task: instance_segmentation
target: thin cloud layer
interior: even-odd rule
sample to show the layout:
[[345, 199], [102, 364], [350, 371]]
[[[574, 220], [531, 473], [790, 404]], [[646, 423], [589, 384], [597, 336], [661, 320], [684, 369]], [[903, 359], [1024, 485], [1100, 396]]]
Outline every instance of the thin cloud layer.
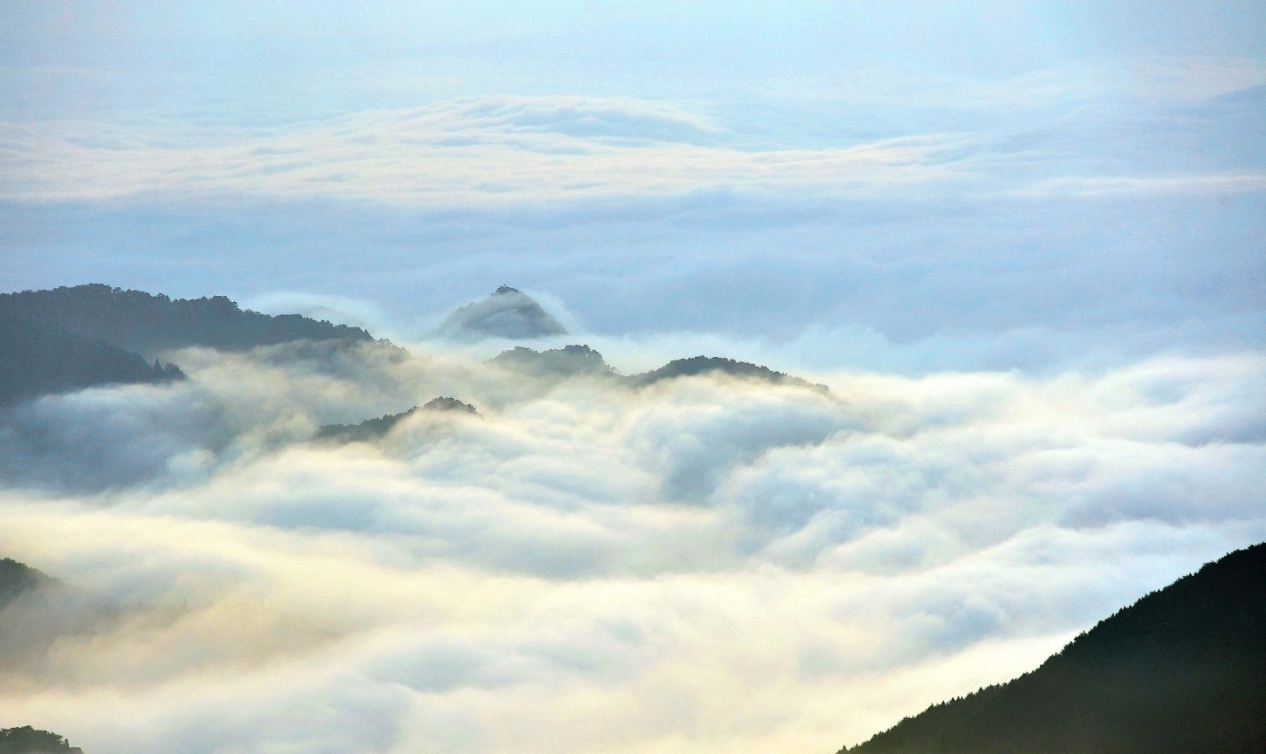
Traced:
[[[561, 97], [482, 97], [440, 102], [417, 108], [373, 111], [286, 127], [229, 128], [159, 120], [12, 124], [1, 145], [8, 162], [0, 197], [13, 201], [53, 201], [167, 197], [193, 202], [244, 196], [262, 199], [334, 198], [433, 208], [553, 203], [727, 191], [739, 194], [852, 198], [887, 196], [942, 198], [949, 194], [1068, 196], [1092, 194], [1245, 193], [1266, 188], [1262, 164], [1222, 164], [1202, 153], [1220, 150], [1219, 141], [1238, 138], [1238, 124], [1220, 122], [1218, 98], [1176, 111], [1174, 102], [1139, 103], [1141, 114], [1121, 116], [1100, 100], [1064, 103], [1056, 113], [1031, 113], [1027, 122], [999, 127], [979, 118], [975, 128], [950, 115], [926, 124], [924, 131], [867, 140], [843, 136], [809, 148], [797, 135], [752, 138], [768, 128], [758, 120], [722, 126], [696, 108], [654, 101]], [[1249, 90], [1249, 101], [1262, 99], [1259, 90]]]
[[638, 338], [683, 331], [792, 344], [819, 366], [922, 371], [1120, 364], [1160, 353], [1230, 353], [1261, 346], [1263, 256], [1259, 253], [1266, 161], [1255, 132], [1266, 111], [1259, 69], [1217, 60], [1155, 65], [1144, 81], [1078, 69], [1024, 74], [997, 86], [960, 87], [960, 104], [891, 104], [860, 84], [833, 84], [798, 97], [767, 93], [744, 101], [562, 96], [484, 95], [250, 126], [139, 114], [10, 124], [6, 129], [0, 227], [1, 283], [11, 289], [96, 281], [193, 297], [214, 291], [287, 309], [305, 291], [327, 301], [354, 299], [362, 311], [330, 314], [350, 321], [400, 324], [393, 336], [420, 337], [451, 311], [503, 283], [554, 294], [568, 331]]
[[[457, 351], [416, 358], [380, 344], [341, 349], [287, 344], [229, 356], [198, 349], [173, 353], [191, 379], [171, 386], [109, 388], [44, 399], [6, 418], [9, 433], [47, 416], [75, 431], [45, 435], [44, 457], [92, 455], [99, 479], [12, 475], [1, 497], [5, 551], [117, 606], [4, 673], [0, 693], [6, 713], [61, 732], [97, 752], [264, 750], [277, 746], [300, 751], [611, 751], [828, 750], [863, 737], [932, 701], [1021, 673], [1098, 618], [1219, 553], [1265, 536], [1263, 359], [1257, 355], [1151, 360], [1097, 374], [955, 373], [912, 378], [834, 372], [808, 375], [832, 391], [713, 376], [671, 379], [640, 389], [601, 374], [560, 380], [482, 364]], [[481, 413], [416, 412], [375, 443], [315, 441], [317, 426], [402, 410], [437, 394], [456, 395]], [[177, 407], [192, 400], [204, 409], [197, 423]], [[26, 614], [11, 604], [0, 622]], [[116, 416], [147, 417], [134, 427]]]

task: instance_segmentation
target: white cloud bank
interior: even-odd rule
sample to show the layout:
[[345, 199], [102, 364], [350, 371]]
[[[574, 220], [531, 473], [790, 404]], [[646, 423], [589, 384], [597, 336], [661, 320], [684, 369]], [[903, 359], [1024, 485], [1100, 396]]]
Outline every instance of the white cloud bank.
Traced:
[[826, 190], [845, 195], [952, 180], [957, 172], [945, 163], [981, 148], [969, 136], [939, 135], [894, 139], [847, 148], [746, 150], [719, 141], [690, 115], [638, 103], [585, 102], [573, 99], [511, 100], [488, 98], [400, 111], [363, 113], [338, 121], [276, 132], [231, 130], [218, 133], [116, 128], [103, 124], [14, 126], [4, 144], [7, 167], [0, 198], [45, 201], [162, 195], [202, 199], [246, 195], [267, 198], [332, 197], [434, 207], [674, 195], [721, 189], [745, 191]]
[[[25, 202], [96, 201], [115, 199], [175, 201], [337, 199], [433, 209], [550, 205], [618, 199], [669, 197], [720, 191], [760, 197], [941, 199], [968, 194], [977, 197], [1247, 193], [1266, 188], [1266, 175], [1257, 164], [1192, 163], [1191, 138], [1208, 137], [1190, 113], [1173, 113], [1175, 101], [1132, 97], [1144, 115], [1127, 117], [1107, 110], [1117, 91], [1070, 95], [1052, 114], [1050, 105], [1024, 103], [1027, 121], [1006, 125], [1005, 102], [981, 113], [972, 102], [958, 106], [971, 117], [945, 115], [915, 131], [862, 139], [846, 136], [848, 128], [868, 129], [866, 118], [847, 114], [847, 100], [828, 100], [831, 111], [814, 114], [819, 119], [844, 119], [835, 138], [806, 139], [805, 134], [760, 135], [772, 125], [737, 109], [724, 126], [707, 113], [718, 105], [618, 98], [482, 96], [437, 102], [414, 108], [366, 110], [321, 121], [273, 127], [213, 126], [153, 118], [7, 123], [0, 142], [5, 168], [0, 184], [0, 199]], [[1041, 96], [1048, 83], [1027, 81], [1005, 95], [1014, 101]], [[1117, 131], [1125, 125], [1137, 132], [1126, 137]], [[1223, 117], [1198, 111], [1196, 120]], [[907, 111], [904, 118], [927, 118]]]
[[[934, 701], [1028, 670], [1078, 630], [1212, 557], [1266, 536], [1265, 361], [1260, 355], [1150, 360], [1098, 374], [948, 373], [914, 379], [854, 373], [811, 374], [833, 392], [716, 378], [680, 379], [638, 390], [600, 379], [549, 380], [502, 373], [455, 352], [414, 359], [380, 347], [329, 350], [282, 346], [234, 356], [191, 350], [176, 355], [193, 379], [168, 387], [98, 389], [32, 403], [6, 418], [4, 445], [11, 485], [0, 496], [3, 552], [131, 608], [89, 629], [55, 638], [41, 654], [0, 677], [4, 724], [30, 723], [58, 730], [90, 752], [609, 752], [834, 751]], [[418, 413], [375, 444], [310, 443], [316, 425], [399, 411], [438, 393], [473, 402], [481, 416]], [[52, 473], [66, 457], [93, 459], [78, 476]]]

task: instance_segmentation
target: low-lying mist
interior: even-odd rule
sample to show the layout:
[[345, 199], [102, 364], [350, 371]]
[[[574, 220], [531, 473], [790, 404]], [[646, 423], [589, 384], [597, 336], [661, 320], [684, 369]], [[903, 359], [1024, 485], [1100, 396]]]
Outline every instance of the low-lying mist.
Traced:
[[[940, 373], [918, 378], [830, 371], [796, 375], [827, 387], [708, 374], [642, 384], [605, 374], [568, 376], [498, 366], [457, 347], [292, 342], [233, 354], [193, 348], [163, 354], [189, 376], [181, 382], [99, 388], [45, 397], [7, 409], [0, 424], [0, 552], [58, 578], [0, 609], [7, 645], [0, 647], [0, 723], [46, 726], [90, 752], [729, 752], [835, 751], [937, 701], [1027, 671], [1079, 630], [1209, 558], [1266, 536], [1266, 358], [1256, 354], [1146, 360], [1108, 370], [1035, 377], [1009, 372]], [[318, 437], [320, 428], [403, 412], [440, 395], [470, 403], [478, 413], [419, 409], [370, 442]]]

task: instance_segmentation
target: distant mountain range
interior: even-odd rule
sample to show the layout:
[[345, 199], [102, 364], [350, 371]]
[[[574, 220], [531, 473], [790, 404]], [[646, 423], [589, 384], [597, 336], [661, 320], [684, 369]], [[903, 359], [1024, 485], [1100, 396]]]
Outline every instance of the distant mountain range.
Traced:
[[[366, 330], [295, 315], [268, 315], [243, 309], [225, 296], [179, 299], [97, 284], [0, 294], [0, 407], [43, 395], [105, 384], [156, 383], [185, 378], [178, 366], [148, 361], [146, 357], [191, 345], [233, 351], [299, 340], [374, 341]], [[657, 370], [628, 377], [619, 377], [598, 352], [585, 345], [572, 345], [540, 352], [521, 346], [504, 352], [490, 361], [496, 366], [537, 376], [607, 375], [638, 387], [677, 377], [717, 373], [781, 384], [824, 388], [762, 366], [723, 358], [699, 356], [670, 362]], [[494, 337], [517, 339], [563, 334], [567, 331], [528, 295], [504, 285], [485, 300], [455, 310], [438, 330], [444, 336], [469, 340]]]
[[1005, 684], [987, 687], [966, 697], [936, 705], [853, 748], [840, 749], [849, 754], [1261, 754], [1266, 751], [1266, 543], [1232, 553], [1117, 613], [1076, 639], [1034, 671]]
[[[716, 373], [780, 385], [807, 387], [823, 391], [828, 388], [759, 365], [722, 358], [700, 356], [675, 360], [656, 370], [632, 376], [622, 376], [606, 363], [601, 353], [585, 345], [568, 345], [563, 348], [540, 352], [521, 346], [503, 352], [486, 363], [502, 368], [538, 377], [566, 378], [584, 375], [608, 378], [635, 388], [670, 379]], [[335, 424], [322, 426], [317, 435], [318, 439], [336, 439], [342, 441], [368, 441], [385, 435], [399, 422], [420, 409], [416, 406], [407, 411], [366, 420], [353, 425]], [[455, 410], [478, 414], [474, 407], [454, 398], [438, 397], [422, 406], [421, 410]]]
[[43, 395], [114, 383], [155, 383], [185, 378], [178, 366], [149, 362], [145, 356], [184, 346], [205, 346], [225, 350], [237, 350], [297, 340], [325, 340], [372, 341], [372, 336], [364, 330], [294, 315], [271, 316], [242, 309], [228, 298], [172, 299], [164, 296], [93, 284], [0, 295], [0, 406]]
[[521, 346], [503, 352], [487, 362], [494, 365], [540, 376], [569, 377], [579, 375], [611, 376], [633, 387], [640, 387], [671, 379], [710, 374], [718, 374], [767, 382], [772, 384], [805, 387], [826, 391], [826, 387], [763, 366], [721, 357], [698, 356], [674, 360], [655, 370], [630, 376], [620, 376], [605, 361], [602, 354], [586, 345], [569, 345], [562, 348], [540, 352]]
[[176, 299], [134, 290], [124, 290], [99, 283], [47, 290], [0, 294], [0, 314], [21, 318], [145, 355], [188, 346], [203, 346], [232, 351], [298, 340], [331, 340], [373, 341], [373, 337], [364, 329], [315, 320], [299, 315], [272, 316], [240, 308], [236, 303], [224, 296], [194, 299]]
[[[586, 345], [568, 345], [563, 348], [540, 352], [521, 346], [503, 352], [486, 363], [515, 372], [543, 378], [564, 379], [579, 376], [596, 376], [637, 388], [670, 379], [716, 373], [782, 385], [808, 387], [825, 392], [827, 388], [765, 367], [730, 359], [700, 356], [672, 361], [657, 370], [632, 376], [622, 376], [606, 363], [602, 354]], [[318, 430], [317, 439], [332, 439], [342, 442], [371, 441], [384, 436], [401, 421], [419, 410], [445, 410], [478, 413], [474, 407], [454, 398], [439, 397], [420, 407], [414, 407], [402, 413], [390, 414], [349, 425], [339, 424], [324, 425]]]

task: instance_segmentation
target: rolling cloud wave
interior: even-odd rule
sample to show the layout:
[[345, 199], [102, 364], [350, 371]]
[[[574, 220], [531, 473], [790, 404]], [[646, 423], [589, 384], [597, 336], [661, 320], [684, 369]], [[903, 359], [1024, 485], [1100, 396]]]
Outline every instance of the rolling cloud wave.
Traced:
[[[814, 373], [832, 392], [717, 377], [681, 378], [638, 389], [601, 377], [562, 380], [506, 372], [439, 349], [422, 359], [377, 344], [323, 349], [287, 344], [229, 356], [196, 349], [175, 354], [192, 379], [172, 386], [96, 389], [28, 404], [6, 418], [4, 458], [26, 449], [30, 474], [10, 464], [1, 498], [5, 551], [121, 608], [59, 638], [0, 682], [5, 712], [61, 731], [98, 752], [284, 747], [306, 750], [573, 751], [823, 749], [864, 736], [927, 703], [1025, 670], [1090, 622], [1222, 551], [1262, 537], [1265, 406], [1256, 390], [1266, 371], [1260, 355], [1150, 360], [1096, 374], [947, 373], [915, 379], [858, 373]], [[312, 441], [316, 426], [400, 410], [437, 394], [457, 394], [481, 414], [415, 413], [374, 444]], [[93, 458], [79, 475], [53, 472], [65, 457]], [[40, 445], [13, 439], [55, 425]]]

